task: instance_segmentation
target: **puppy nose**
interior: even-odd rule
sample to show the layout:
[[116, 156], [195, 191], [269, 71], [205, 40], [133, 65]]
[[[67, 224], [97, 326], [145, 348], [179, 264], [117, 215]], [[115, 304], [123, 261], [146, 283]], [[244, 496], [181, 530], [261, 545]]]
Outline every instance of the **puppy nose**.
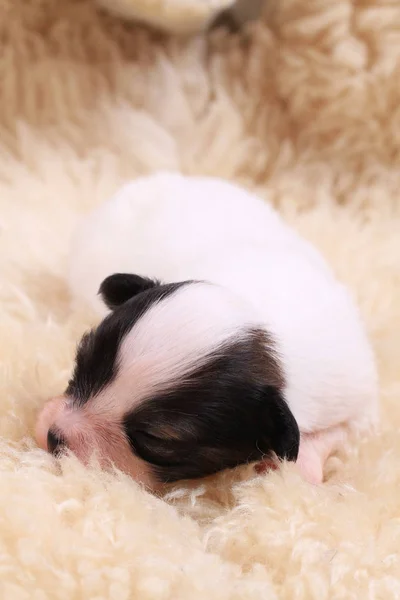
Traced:
[[47, 449], [51, 454], [56, 455], [60, 454], [66, 447], [65, 439], [59, 434], [50, 428], [47, 435]]
[[61, 396], [53, 399], [46, 403], [38, 416], [36, 427], [35, 436], [39, 447], [45, 450], [52, 451], [51, 448], [60, 444], [54, 438], [61, 437], [58, 433], [58, 427], [55, 427], [56, 422], [62, 414], [65, 404], [65, 398]]

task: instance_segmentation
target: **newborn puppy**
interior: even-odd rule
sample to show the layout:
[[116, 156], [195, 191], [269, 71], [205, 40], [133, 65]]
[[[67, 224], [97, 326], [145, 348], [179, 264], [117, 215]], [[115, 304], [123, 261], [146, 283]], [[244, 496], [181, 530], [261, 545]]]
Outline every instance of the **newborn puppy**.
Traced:
[[78, 347], [75, 368], [65, 393], [47, 404], [38, 418], [37, 435], [39, 445], [55, 454], [67, 447], [86, 463], [94, 451], [104, 466], [112, 463], [153, 490], [163, 483], [202, 477], [246, 463], [274, 459], [296, 461], [305, 478], [314, 483], [322, 482], [324, 462], [345, 440], [349, 433], [370, 431], [378, 422], [377, 377], [374, 358], [357, 309], [346, 289], [336, 279], [319, 253], [285, 224], [271, 207], [243, 189], [221, 180], [162, 173], [135, 180], [85, 219], [74, 239], [71, 257], [70, 286], [75, 305], [90, 304], [104, 320], [84, 336]]

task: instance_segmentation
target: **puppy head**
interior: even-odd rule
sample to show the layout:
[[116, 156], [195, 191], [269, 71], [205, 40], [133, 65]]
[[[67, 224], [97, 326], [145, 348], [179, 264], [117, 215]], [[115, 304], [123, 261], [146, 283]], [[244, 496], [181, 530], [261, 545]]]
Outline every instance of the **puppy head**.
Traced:
[[161, 483], [205, 476], [274, 454], [283, 459], [296, 460], [299, 446], [299, 429], [283, 397], [284, 378], [272, 341], [253, 315], [253, 311], [238, 298], [223, 288], [204, 282], [185, 282], [166, 284], [134, 275], [117, 274], [107, 278], [101, 285], [100, 293], [111, 312], [97, 327], [82, 338], [77, 351], [75, 368], [65, 394], [47, 405], [38, 419], [37, 434], [39, 444], [53, 453], [66, 446], [85, 462], [96, 452], [102, 464], [112, 463], [154, 490]]

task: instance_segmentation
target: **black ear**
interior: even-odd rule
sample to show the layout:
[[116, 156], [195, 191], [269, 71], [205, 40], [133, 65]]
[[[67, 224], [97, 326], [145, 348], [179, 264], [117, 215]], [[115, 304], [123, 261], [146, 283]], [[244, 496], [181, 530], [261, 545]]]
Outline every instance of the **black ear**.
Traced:
[[190, 386], [156, 398], [145, 401], [124, 417], [123, 427], [134, 453], [153, 466], [154, 474], [162, 481], [173, 481], [203, 477], [242, 464], [259, 461], [273, 452], [282, 460], [296, 461], [298, 455], [300, 436], [298, 425], [280, 391], [272, 386], [265, 386], [246, 398], [245, 389], [239, 389], [237, 396], [224, 397], [222, 393], [213, 397], [209, 389], [190, 390]]
[[300, 432], [296, 421], [286, 402], [279, 391], [272, 390], [268, 385], [265, 391], [265, 398], [264, 421], [266, 429], [266, 437], [271, 448], [281, 460], [296, 461], [298, 456], [300, 440]]
[[107, 307], [113, 310], [141, 292], [145, 291], [159, 285], [159, 281], [134, 274], [129, 274], [117, 273], [107, 277], [102, 283], [98, 292], [102, 298]]

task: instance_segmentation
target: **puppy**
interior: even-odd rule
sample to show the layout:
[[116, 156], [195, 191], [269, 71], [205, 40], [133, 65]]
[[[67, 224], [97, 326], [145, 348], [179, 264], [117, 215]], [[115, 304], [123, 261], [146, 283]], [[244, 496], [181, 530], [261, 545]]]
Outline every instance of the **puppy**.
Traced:
[[305, 478], [312, 483], [322, 482], [324, 461], [343, 443], [350, 432], [362, 433], [373, 429], [378, 421], [378, 385], [374, 357], [357, 309], [347, 290], [338, 282], [318, 251], [293, 231], [269, 205], [235, 185], [213, 178], [190, 177], [164, 172], [131, 182], [87, 217], [77, 231], [72, 247], [69, 283], [75, 306], [87, 304], [97, 311], [101, 323], [83, 337], [77, 350], [75, 367], [65, 393], [46, 404], [37, 422], [37, 443], [54, 454], [67, 447], [86, 463], [94, 451], [103, 465], [113, 464], [154, 491], [162, 483], [198, 478], [249, 462], [280, 460], [296, 461]]

